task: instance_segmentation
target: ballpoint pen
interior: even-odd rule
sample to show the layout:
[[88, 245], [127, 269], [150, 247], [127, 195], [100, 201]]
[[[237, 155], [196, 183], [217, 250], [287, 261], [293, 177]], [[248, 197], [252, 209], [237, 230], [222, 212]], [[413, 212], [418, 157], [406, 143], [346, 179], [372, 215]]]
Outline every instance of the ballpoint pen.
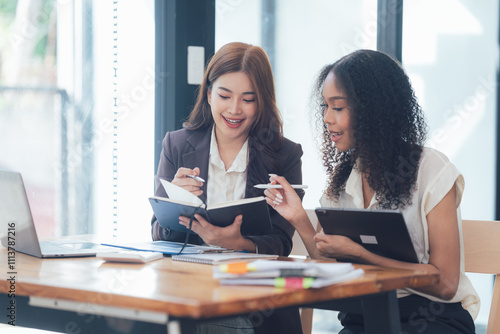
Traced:
[[[258, 184], [253, 186], [256, 188], [261, 189], [282, 189], [283, 187], [281, 185], [277, 184], [274, 185], [270, 184]], [[290, 185], [295, 189], [305, 189], [309, 187], [306, 185]]]
[[198, 176], [190, 175], [188, 175], [186, 176], [201, 182], [205, 182], [205, 180]]

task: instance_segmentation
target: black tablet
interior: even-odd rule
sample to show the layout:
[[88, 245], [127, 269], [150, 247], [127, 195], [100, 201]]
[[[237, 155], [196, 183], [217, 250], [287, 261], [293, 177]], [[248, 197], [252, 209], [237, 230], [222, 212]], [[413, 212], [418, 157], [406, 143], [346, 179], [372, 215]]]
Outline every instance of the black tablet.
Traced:
[[326, 234], [333, 234], [346, 236], [365, 247], [369, 251], [382, 256], [406, 262], [418, 263], [418, 259], [405, 222], [403, 214], [399, 211], [387, 210], [327, 208], [320, 207], [315, 209], [318, 220], [323, 229]]

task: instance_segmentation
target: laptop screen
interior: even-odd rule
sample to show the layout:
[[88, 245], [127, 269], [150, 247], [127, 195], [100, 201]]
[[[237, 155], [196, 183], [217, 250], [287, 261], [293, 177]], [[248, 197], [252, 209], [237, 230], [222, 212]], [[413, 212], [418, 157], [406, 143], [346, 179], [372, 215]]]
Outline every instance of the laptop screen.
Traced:
[[22, 178], [20, 173], [8, 171], [0, 171], [0, 226], [2, 226], [0, 233], [0, 238], [3, 246], [7, 247], [12, 246], [18, 251], [41, 257], [41, 252], [37, 236]]

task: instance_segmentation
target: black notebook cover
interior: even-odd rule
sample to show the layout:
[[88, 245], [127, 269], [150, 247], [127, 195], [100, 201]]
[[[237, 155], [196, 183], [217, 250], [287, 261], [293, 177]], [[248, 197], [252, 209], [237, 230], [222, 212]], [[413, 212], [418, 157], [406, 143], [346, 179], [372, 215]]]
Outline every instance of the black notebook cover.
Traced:
[[272, 230], [272, 226], [269, 213], [268, 205], [263, 197], [250, 198], [216, 205], [206, 210], [203, 205], [199, 207], [195, 205], [172, 200], [168, 198], [156, 197], [150, 197], [149, 200], [159, 224], [163, 227], [178, 231], [185, 232], [189, 231], [184, 226], [179, 224], [179, 216], [191, 217], [196, 208], [196, 213], [201, 215], [206, 218], [209, 222], [217, 226], [224, 227], [233, 223], [236, 216], [239, 214], [243, 214], [243, 222], [241, 228], [242, 235], [259, 235], [267, 233]]

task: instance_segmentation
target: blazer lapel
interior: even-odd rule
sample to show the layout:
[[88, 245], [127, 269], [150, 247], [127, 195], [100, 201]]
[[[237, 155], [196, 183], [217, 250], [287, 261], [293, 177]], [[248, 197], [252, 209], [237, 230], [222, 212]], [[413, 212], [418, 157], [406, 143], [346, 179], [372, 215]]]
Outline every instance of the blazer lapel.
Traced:
[[[183, 154], [183, 165], [185, 166], [200, 167], [200, 177], [207, 181], [208, 179], [208, 167], [209, 161], [210, 145], [211, 133], [212, 127], [208, 127], [206, 131], [196, 131], [186, 140], [192, 149], [190, 151]], [[205, 202], [206, 201], [207, 183], [206, 181], [201, 189], [203, 190], [203, 194], [199, 197]]]

